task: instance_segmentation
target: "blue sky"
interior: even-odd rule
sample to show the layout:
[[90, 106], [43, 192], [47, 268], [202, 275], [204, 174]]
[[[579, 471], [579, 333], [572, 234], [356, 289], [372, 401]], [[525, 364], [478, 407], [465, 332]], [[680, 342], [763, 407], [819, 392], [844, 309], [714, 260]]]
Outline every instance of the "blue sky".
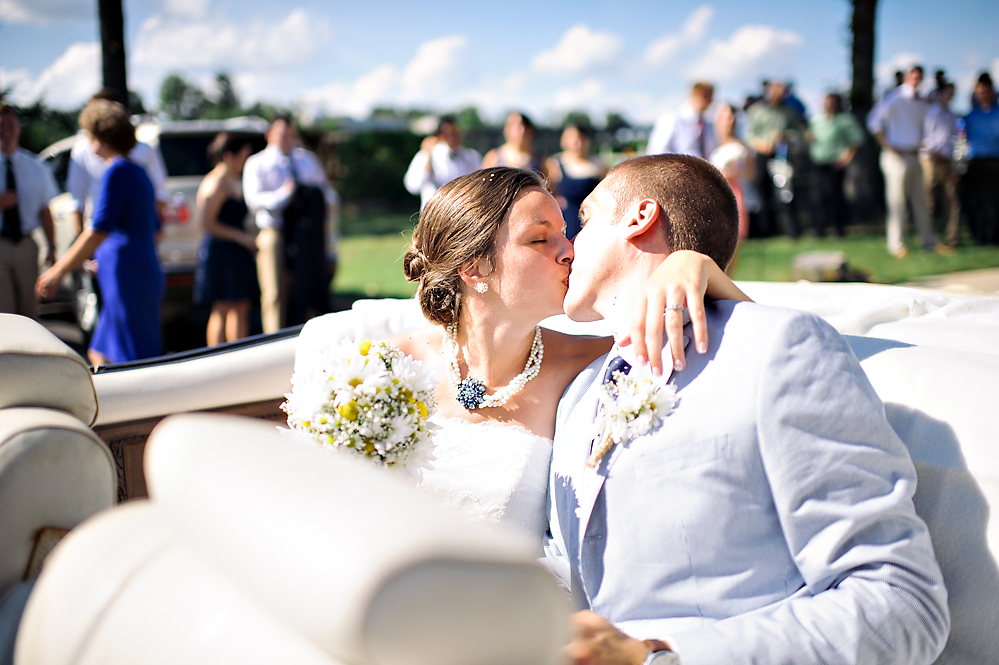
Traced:
[[[230, 72], [244, 101], [262, 100], [290, 106], [306, 115], [327, 114], [365, 117], [373, 106], [388, 105], [453, 110], [472, 103], [488, 118], [498, 118], [509, 108], [523, 108], [545, 122], [557, 122], [568, 110], [585, 109], [597, 118], [616, 110], [635, 122], [647, 122], [684, 100], [689, 83], [701, 77], [717, 83], [717, 99], [740, 102], [763, 76], [792, 78], [805, 101], [815, 110], [824, 91], [845, 87], [849, 77], [849, 0], [774, 1], [712, 0], [705, 2], [606, 1], [473, 3], [442, 0], [434, 3], [364, 2], [229, 0], [124, 0], [130, 85], [153, 108], [161, 79], [173, 71], [207, 86], [216, 71]], [[99, 51], [96, 0], [0, 0], [0, 87], [14, 86], [13, 101], [26, 104], [41, 96], [52, 106], [68, 108], [77, 106], [99, 86]], [[984, 68], [999, 76], [999, 1], [880, 0], [877, 51], [879, 82], [887, 83], [894, 69], [918, 60], [931, 70], [942, 66], [958, 83], [958, 107], [965, 106], [972, 79]]]

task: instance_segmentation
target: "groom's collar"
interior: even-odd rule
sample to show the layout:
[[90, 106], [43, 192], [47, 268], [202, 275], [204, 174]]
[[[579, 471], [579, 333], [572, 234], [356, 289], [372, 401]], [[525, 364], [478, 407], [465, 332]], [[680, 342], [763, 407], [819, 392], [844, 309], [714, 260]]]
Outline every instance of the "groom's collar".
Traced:
[[[636, 361], [633, 344], [621, 348], [615, 344], [607, 355], [598, 376], [602, 377], [612, 359], [619, 356], [633, 366], [628, 375], [635, 376], [651, 376], [650, 368], [647, 362], [643, 365], [638, 365]], [[687, 327], [690, 322], [689, 312], [685, 309], [683, 313], [683, 345], [686, 352], [690, 342], [692, 334]], [[671, 370], [667, 376], [668, 380], [672, 374], [672, 360], [668, 342], [665, 338], [662, 349], [664, 368]]]

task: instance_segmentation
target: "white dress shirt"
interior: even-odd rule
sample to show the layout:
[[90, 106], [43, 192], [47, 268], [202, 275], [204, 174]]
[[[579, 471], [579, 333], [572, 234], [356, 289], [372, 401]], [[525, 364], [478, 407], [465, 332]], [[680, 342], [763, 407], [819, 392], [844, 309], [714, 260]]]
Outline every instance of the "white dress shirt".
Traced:
[[925, 158], [929, 158], [935, 154], [952, 160], [958, 133], [958, 117], [949, 110], [939, 103], [933, 103], [927, 108], [924, 126], [924, 137], [920, 155]]
[[428, 154], [422, 149], [414, 157], [404, 177], [404, 184], [409, 193], [421, 196], [421, 210], [426, 205], [437, 189], [450, 181], [479, 169], [482, 159], [477, 151], [463, 146], [453, 150], [443, 140], [434, 146], [429, 157], [431, 168], [427, 170]]
[[[674, 113], [664, 114], [656, 121], [648, 142], [646, 153], [648, 155], [669, 153], [691, 155], [707, 159], [718, 144], [711, 121], [705, 114], [698, 114], [687, 101]], [[702, 124], [704, 152], [700, 148], [701, 128], [699, 128], [699, 120]]]
[[48, 167], [31, 152], [19, 148], [10, 156], [0, 153], [0, 192], [6, 192], [7, 170], [12, 163], [18, 198], [18, 209], [21, 221], [21, 232], [26, 235], [42, 225], [39, 214], [58, 193], [54, 178]]
[[[96, 201], [103, 175], [107, 167], [105, 160], [94, 153], [90, 141], [85, 137], [73, 144], [71, 151], [66, 183], [67, 189], [74, 203], [74, 210], [84, 213], [88, 200], [92, 204]], [[143, 167], [153, 186], [156, 200], [162, 202], [167, 201], [169, 196], [165, 186], [166, 171], [162, 157], [157, 149], [145, 143], [138, 142], [128, 155], [129, 160]]]
[[927, 104], [918, 97], [916, 90], [908, 84], [904, 84], [889, 92], [871, 111], [868, 117], [868, 128], [872, 134], [883, 133], [886, 141], [893, 148], [900, 151], [913, 152], [920, 148], [923, 137], [923, 128], [927, 111]]
[[244, 199], [253, 214], [258, 228], [283, 228], [283, 211], [290, 201], [293, 190], [284, 186], [294, 169], [294, 178], [299, 183], [318, 187], [323, 190], [329, 207], [338, 206], [339, 196], [330, 184], [323, 168], [315, 154], [300, 147], [294, 147], [290, 157], [275, 146], [269, 146], [262, 151], [249, 157], [244, 167], [243, 176]]

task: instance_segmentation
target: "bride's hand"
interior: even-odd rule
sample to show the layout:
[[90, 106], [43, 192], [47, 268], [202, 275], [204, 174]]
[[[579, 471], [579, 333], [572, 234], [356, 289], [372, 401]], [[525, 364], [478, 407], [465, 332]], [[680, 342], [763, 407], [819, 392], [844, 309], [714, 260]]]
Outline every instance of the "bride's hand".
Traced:
[[681, 371], [686, 365], [683, 341], [683, 310], [667, 309], [668, 305], [686, 306], [693, 327], [695, 347], [700, 354], [708, 350], [708, 337], [704, 304], [705, 294], [714, 299], [751, 301], [709, 257], [693, 251], [682, 250], [671, 253], [651, 276], [646, 291], [637, 298], [629, 331], [616, 342], [623, 347], [634, 342], [636, 358], [649, 360], [653, 374], [660, 375], [663, 367], [662, 356], [664, 332], [668, 337], [672, 358], [672, 367]]

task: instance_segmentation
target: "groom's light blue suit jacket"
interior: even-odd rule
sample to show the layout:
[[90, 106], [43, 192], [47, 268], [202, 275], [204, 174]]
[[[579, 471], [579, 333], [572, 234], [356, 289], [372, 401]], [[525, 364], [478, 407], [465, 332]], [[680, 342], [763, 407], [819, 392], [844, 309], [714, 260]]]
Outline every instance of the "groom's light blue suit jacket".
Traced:
[[567, 390], [560, 403], [551, 471], [550, 500], [551, 537], [546, 553], [554, 570], [571, 571], [571, 585], [576, 605], [596, 611], [633, 637], [669, 639], [684, 665], [756, 663], [931, 663], [944, 647], [950, 627], [946, 593], [926, 526], [913, 510], [916, 473], [907, 451], [886, 420], [883, 406], [844, 339], [821, 319], [808, 313], [725, 301], [708, 308], [710, 349], [704, 356], [687, 351], [687, 369], [672, 374], [680, 400], [659, 428], [613, 449], [595, 470], [584, 466], [592, 440], [597, 391], [608, 357], [594, 362]]

